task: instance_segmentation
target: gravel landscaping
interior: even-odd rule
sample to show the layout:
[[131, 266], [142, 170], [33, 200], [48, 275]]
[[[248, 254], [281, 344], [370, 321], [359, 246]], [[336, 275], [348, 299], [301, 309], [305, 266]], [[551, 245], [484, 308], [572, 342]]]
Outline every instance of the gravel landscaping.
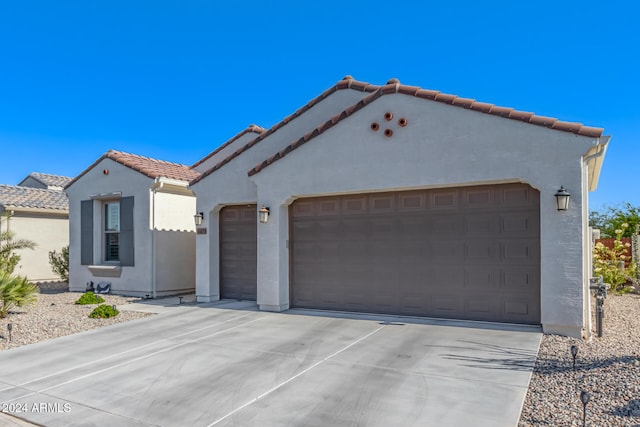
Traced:
[[[75, 301], [83, 294], [75, 292], [67, 292], [68, 286], [64, 283], [39, 284], [40, 290], [37, 304], [27, 307], [16, 308], [5, 318], [0, 320], [0, 351], [97, 328], [149, 316], [151, 314], [138, 312], [122, 311], [116, 317], [105, 319], [93, 319], [88, 317], [90, 312], [98, 305], [76, 305]], [[102, 295], [105, 300], [105, 304], [117, 306], [140, 300], [140, 298], [111, 295]], [[10, 322], [12, 326], [11, 341], [9, 341], [9, 335], [7, 326]]]
[[[602, 339], [597, 337], [594, 326], [593, 338], [589, 342], [555, 335], [544, 335], [520, 420], [519, 426], [581, 426], [583, 409], [579, 394], [584, 389], [592, 396], [587, 406], [586, 425], [602, 427], [615, 426], [640, 426], [640, 295], [628, 294], [624, 295], [609, 295], [605, 302], [605, 314]], [[570, 351], [571, 344], [578, 347], [575, 372]]]

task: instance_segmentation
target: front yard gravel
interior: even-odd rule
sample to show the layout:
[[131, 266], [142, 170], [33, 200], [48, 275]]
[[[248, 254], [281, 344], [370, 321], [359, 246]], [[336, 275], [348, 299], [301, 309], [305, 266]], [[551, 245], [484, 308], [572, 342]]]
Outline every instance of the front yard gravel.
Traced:
[[[589, 342], [555, 335], [543, 335], [536, 363], [518, 426], [582, 426], [583, 407], [580, 398], [580, 391], [585, 390], [592, 396], [587, 406], [586, 426], [602, 427], [617, 426], [640, 426], [640, 295], [628, 294], [624, 295], [609, 295], [605, 301], [605, 311], [603, 337], [599, 339], [595, 332], [595, 320], [593, 336]], [[575, 372], [570, 349], [572, 344], [578, 347]]]
[[[40, 284], [41, 292], [38, 296], [37, 304], [27, 307], [16, 307], [6, 318], [0, 319], [0, 351], [101, 327], [149, 316], [151, 314], [129, 311], [121, 311], [116, 317], [105, 319], [92, 319], [88, 317], [90, 312], [98, 305], [76, 305], [75, 301], [83, 294], [76, 292], [68, 292], [66, 283]], [[139, 298], [113, 295], [101, 295], [105, 300], [104, 304], [117, 306], [140, 300]], [[12, 326], [11, 341], [9, 341], [9, 334], [7, 326], [10, 322]]]

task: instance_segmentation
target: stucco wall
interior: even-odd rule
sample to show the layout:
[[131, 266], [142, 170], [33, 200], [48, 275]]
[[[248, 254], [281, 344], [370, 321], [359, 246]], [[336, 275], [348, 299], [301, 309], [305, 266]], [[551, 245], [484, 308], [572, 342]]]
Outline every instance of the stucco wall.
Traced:
[[[66, 190], [69, 197], [69, 215], [70, 227], [69, 231], [70, 253], [70, 291], [84, 291], [87, 281], [97, 282], [103, 281], [112, 283], [112, 293], [143, 296], [152, 293], [151, 233], [149, 221], [150, 213], [149, 195], [153, 180], [110, 159], [104, 159]], [[134, 209], [134, 229], [135, 265], [130, 267], [123, 266], [119, 277], [104, 277], [93, 275], [88, 266], [80, 264], [80, 205], [82, 200], [88, 200], [94, 195], [120, 192], [122, 197], [135, 196]], [[94, 204], [94, 254], [101, 254], [103, 242], [101, 219], [103, 214], [98, 200]], [[102, 264], [98, 256], [93, 264]], [[110, 170], [108, 176], [103, 173], [104, 169]]]
[[166, 193], [161, 190], [151, 195], [151, 199], [155, 198], [155, 210], [151, 213], [154, 217], [151, 221], [157, 230], [182, 231], [195, 232], [195, 227], [194, 216], [196, 212], [196, 199], [194, 196]]
[[195, 228], [194, 215], [196, 211], [196, 197], [189, 195], [166, 193], [160, 191], [171, 191], [171, 187], [165, 186], [159, 191], [150, 195], [152, 206], [156, 205], [151, 214], [151, 223], [154, 228], [154, 233], [152, 237], [155, 254], [154, 269], [154, 276], [156, 296], [189, 292], [193, 292], [195, 287]]
[[234, 159], [229, 163], [191, 187], [197, 196], [197, 212], [205, 213], [205, 219], [201, 227], [207, 229], [207, 234], [199, 234], [196, 238], [196, 293], [199, 301], [206, 302], [219, 299], [219, 242], [218, 237], [219, 211], [225, 205], [255, 203], [257, 199], [256, 187], [247, 174], [248, 170], [262, 160], [283, 148], [308, 131], [368, 94], [363, 92], [344, 88], [334, 93], [314, 106], [312, 109], [293, 120], [286, 125]]
[[195, 233], [184, 231], [156, 231], [155, 239], [156, 249], [156, 274], [155, 278], [157, 295], [160, 296], [167, 294], [185, 293], [194, 291], [195, 283]]
[[26, 239], [35, 242], [38, 246], [33, 250], [27, 249], [15, 251], [22, 258], [16, 268], [15, 273], [27, 277], [30, 281], [41, 282], [62, 280], [51, 271], [48, 253], [54, 250], [60, 252], [63, 246], [67, 246], [69, 239], [69, 222], [66, 214], [44, 214], [21, 212], [17, 211], [7, 221], [3, 219], [2, 231], [9, 230], [14, 233], [17, 239]]
[[[291, 153], [253, 177], [258, 189], [258, 204], [270, 206], [272, 214], [268, 224], [259, 224], [258, 231], [258, 303], [265, 309], [286, 309], [289, 303], [288, 262], [288, 205], [297, 197], [374, 191], [470, 185], [507, 182], [525, 182], [540, 191], [541, 209], [541, 314], [544, 331], [581, 336], [584, 322], [586, 267], [584, 223], [587, 197], [583, 183], [583, 156], [598, 140], [501, 118], [400, 94], [386, 95]], [[570, 210], [557, 212], [554, 195], [562, 184], [572, 195]], [[384, 137], [383, 131], [388, 126], [395, 132], [391, 138]], [[399, 127], [396, 120], [403, 117], [409, 121], [406, 127]], [[379, 132], [373, 132], [369, 126], [374, 121], [381, 125]], [[394, 120], [388, 123], [383, 117], [386, 112], [393, 112]]]

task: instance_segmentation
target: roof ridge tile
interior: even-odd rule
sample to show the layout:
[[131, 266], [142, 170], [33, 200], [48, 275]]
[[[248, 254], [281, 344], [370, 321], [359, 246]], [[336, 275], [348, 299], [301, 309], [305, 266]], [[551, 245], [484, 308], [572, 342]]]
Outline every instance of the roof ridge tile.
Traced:
[[415, 86], [402, 85], [397, 79], [392, 79], [382, 86], [375, 86], [355, 81], [347, 75], [336, 87], [357, 87], [369, 90], [376, 88], [372, 93], [364, 97], [354, 104], [347, 107], [339, 113], [334, 115], [330, 119], [279, 151], [279, 157], [275, 160], [271, 156], [269, 162], [262, 162], [249, 170], [248, 175], [251, 176], [259, 172], [274, 161], [285, 156], [295, 149], [334, 126], [339, 122], [384, 95], [396, 93], [445, 103], [450, 105], [514, 120], [518, 120], [526, 123], [545, 127], [555, 130], [569, 132], [588, 137], [602, 137], [603, 128], [589, 127], [578, 123], [561, 121], [555, 118], [538, 115], [534, 113], [516, 110], [514, 108], [498, 106], [489, 103], [479, 102], [474, 99], [461, 97], [432, 90], [425, 89]]

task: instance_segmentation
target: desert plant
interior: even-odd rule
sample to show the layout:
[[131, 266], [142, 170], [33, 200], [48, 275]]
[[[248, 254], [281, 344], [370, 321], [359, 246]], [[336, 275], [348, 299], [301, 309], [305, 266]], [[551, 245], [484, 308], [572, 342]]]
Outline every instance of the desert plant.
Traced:
[[119, 311], [110, 305], [101, 304], [92, 311], [89, 315], [90, 318], [108, 318], [117, 316], [119, 313]]
[[35, 303], [37, 300], [37, 294], [39, 290], [37, 286], [29, 283], [26, 277], [16, 276], [6, 273], [2, 273], [0, 276], [0, 301], [2, 304], [0, 307], [0, 318], [6, 317], [10, 310], [14, 307], [21, 307]]
[[85, 292], [74, 304], [83, 305], [98, 304], [104, 302], [104, 300], [101, 296], [97, 295], [92, 292], [88, 291], [90, 292]]
[[623, 223], [619, 229], [614, 230], [614, 244], [612, 249], [598, 242], [593, 249], [593, 260], [594, 274], [597, 276], [603, 276], [604, 282], [610, 284], [613, 291], [622, 291], [628, 282], [638, 286], [638, 266], [632, 261], [626, 265], [629, 260], [629, 243], [622, 243], [621, 239], [630, 225]]
[[20, 255], [15, 253], [16, 250], [25, 249], [33, 249], [38, 245], [34, 242], [26, 239], [16, 239], [14, 233], [9, 231], [0, 232], [0, 274], [5, 273], [12, 274], [14, 271], [16, 266], [20, 260]]
[[69, 245], [63, 247], [59, 253], [55, 250], [49, 252], [49, 262], [51, 266], [53, 272], [63, 280], [63, 281], [68, 282], [69, 278]]

